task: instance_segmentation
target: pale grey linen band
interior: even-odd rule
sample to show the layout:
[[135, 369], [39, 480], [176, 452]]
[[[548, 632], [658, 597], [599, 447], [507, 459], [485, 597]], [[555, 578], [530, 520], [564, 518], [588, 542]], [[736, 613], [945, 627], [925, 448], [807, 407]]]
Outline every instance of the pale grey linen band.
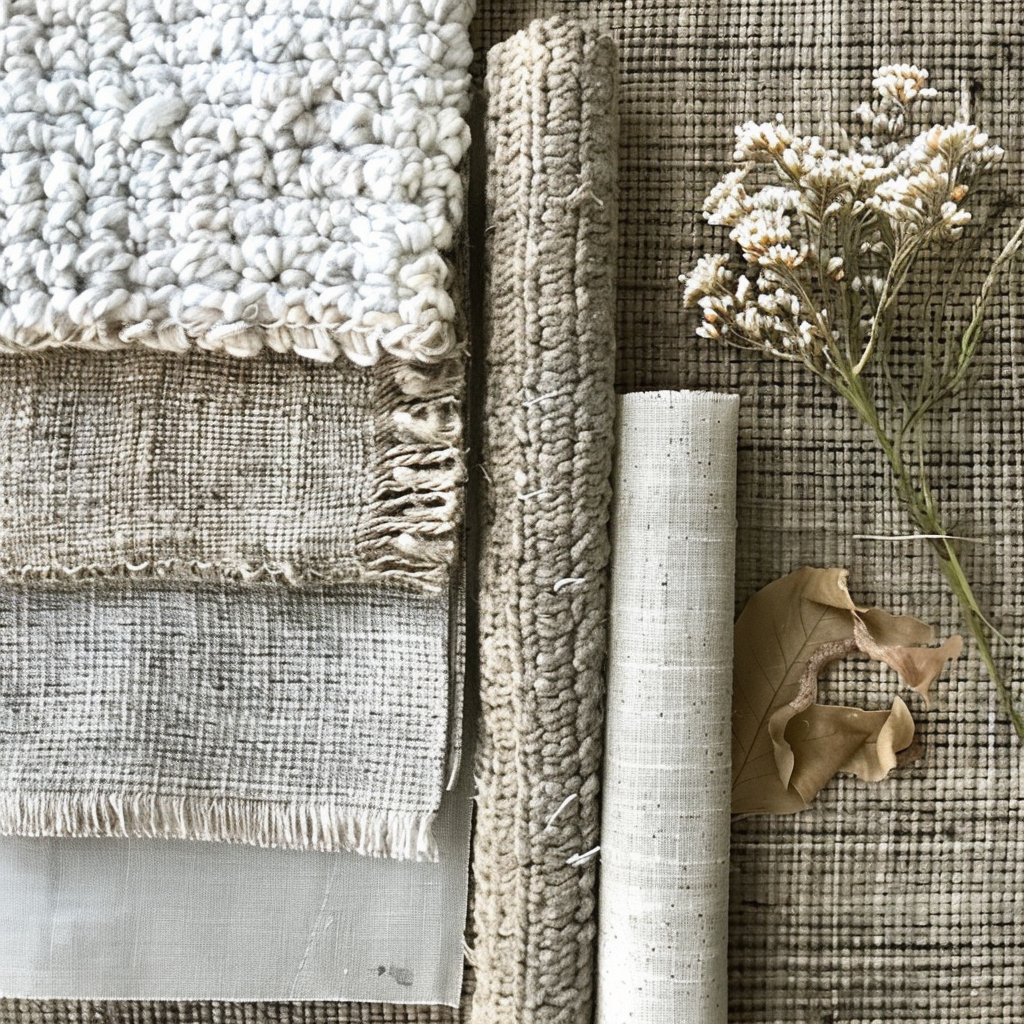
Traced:
[[0, 833], [28, 835], [135, 835], [241, 841], [266, 846], [345, 850], [381, 856], [428, 859], [435, 854], [430, 826], [445, 786], [449, 730], [449, 605], [447, 595], [426, 595], [379, 585], [295, 590], [266, 583], [222, 591], [210, 585], [186, 589], [139, 581], [131, 587], [22, 587], [0, 589]]
[[458, 788], [445, 796], [436, 825], [439, 860], [434, 863], [374, 859], [350, 854], [271, 850], [242, 845], [146, 839], [48, 839], [0, 838], [0, 994], [7, 997], [100, 999], [355, 1000], [458, 1005], [461, 995], [471, 810], [471, 774], [464, 770]]
[[627, 395], [620, 399], [613, 513], [610, 621], [599, 879], [597, 1024], [725, 1024], [727, 1017], [727, 943], [730, 807], [730, 765], [735, 536], [737, 397], [702, 393], [662, 391]]

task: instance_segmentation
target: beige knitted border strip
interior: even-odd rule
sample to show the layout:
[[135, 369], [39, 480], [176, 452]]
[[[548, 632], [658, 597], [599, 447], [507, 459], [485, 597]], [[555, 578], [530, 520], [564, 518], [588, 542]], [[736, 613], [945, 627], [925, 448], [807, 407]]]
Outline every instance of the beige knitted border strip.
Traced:
[[93, 1001], [56, 1000], [51, 1001], [0, 999], [0, 1023], [5, 1024], [461, 1024], [469, 1019], [466, 1009], [428, 1006], [404, 1006], [387, 1004], [311, 1002], [277, 1003]]
[[613, 424], [616, 56], [612, 43], [590, 28], [555, 20], [536, 24], [491, 51], [488, 62], [488, 284], [485, 320], [487, 373], [483, 460], [487, 480], [480, 575], [481, 700], [483, 709], [477, 760], [478, 808], [474, 862], [477, 989], [472, 1011], [475, 1024], [586, 1021], [592, 1009], [595, 929], [594, 922], [608, 561], [608, 517]]

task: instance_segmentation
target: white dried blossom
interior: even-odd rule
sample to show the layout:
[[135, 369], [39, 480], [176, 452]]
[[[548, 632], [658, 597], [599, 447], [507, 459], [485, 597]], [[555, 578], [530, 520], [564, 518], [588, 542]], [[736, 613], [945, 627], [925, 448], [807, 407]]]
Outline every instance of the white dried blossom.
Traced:
[[801, 205], [802, 195], [798, 189], [781, 186], [770, 185], [762, 188], [751, 198], [751, 208], [787, 213], [799, 209]]
[[730, 289], [734, 274], [728, 269], [729, 257], [721, 254], [715, 255], [707, 254], [698, 260], [693, 270], [688, 274], [680, 275], [679, 280], [685, 284], [683, 303], [688, 308], [696, 304], [700, 297], [716, 294], [722, 294]]
[[807, 258], [810, 251], [808, 246], [801, 244], [799, 249], [787, 244], [771, 244], [756, 257], [756, 262], [762, 266], [784, 266], [790, 268], [795, 268], [801, 265]]
[[752, 121], [746, 122], [735, 130], [737, 140], [733, 157], [737, 162], [758, 161], [762, 162], [776, 158], [793, 142], [792, 134], [783, 122], [781, 113], [774, 122], [757, 123]]
[[940, 207], [941, 233], [944, 238], [951, 240], [956, 240], [962, 235], [964, 227], [971, 221], [971, 212], [959, 208], [955, 202], [947, 201]]
[[766, 289], [758, 296], [757, 305], [766, 313], [777, 316], [783, 314], [793, 318], [797, 317], [800, 312], [800, 303], [798, 297], [783, 288], [776, 288], [770, 291], [771, 284], [765, 281]]
[[917, 99], [931, 99], [938, 95], [936, 90], [927, 86], [929, 75], [927, 71], [912, 64], [893, 64], [881, 67], [875, 70], [872, 82], [873, 89], [884, 99], [888, 99], [906, 105]]
[[971, 174], [1000, 162], [1005, 154], [1001, 147], [988, 145], [988, 136], [973, 125], [958, 122], [951, 125], [936, 125], [917, 137], [907, 149], [909, 158], [929, 159], [949, 168], [959, 167]]
[[801, 320], [797, 326], [796, 336], [794, 340], [797, 347], [802, 350], [806, 351], [816, 347], [818, 343], [816, 331], [813, 325], [808, 320]]
[[794, 179], [800, 179], [813, 170], [818, 163], [830, 156], [839, 156], [835, 152], [827, 149], [817, 136], [805, 136], [792, 139], [790, 144], [778, 157], [780, 163]]
[[696, 333], [703, 338], [716, 339], [729, 332], [728, 324], [733, 317], [735, 303], [734, 298], [730, 293], [703, 295], [697, 303], [703, 312], [703, 320]]
[[703, 211], [705, 219], [711, 224], [733, 226], [752, 208], [752, 202], [745, 190], [743, 182], [747, 172], [745, 168], [740, 168], [731, 172], [715, 185], [704, 202]]
[[784, 210], [777, 208], [768, 208], [756, 207], [739, 221], [730, 233], [730, 239], [739, 245], [745, 258], [750, 262], [757, 262], [760, 256], [773, 245], [783, 245], [792, 241], [791, 221]]

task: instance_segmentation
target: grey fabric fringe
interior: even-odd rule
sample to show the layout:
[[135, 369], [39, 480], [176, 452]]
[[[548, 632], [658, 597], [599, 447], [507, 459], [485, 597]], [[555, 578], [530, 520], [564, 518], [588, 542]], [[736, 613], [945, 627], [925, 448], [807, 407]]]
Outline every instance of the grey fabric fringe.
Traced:
[[476, 1024], [589, 1021], [593, 1000], [594, 923], [607, 593], [609, 479], [613, 438], [613, 317], [615, 230], [615, 49], [609, 40], [589, 29], [557, 21], [537, 24], [490, 51], [487, 70], [488, 238], [483, 469], [486, 477], [480, 582], [481, 721], [477, 761], [478, 805], [474, 852], [476, 992], [472, 1011]]
[[[809, 133], [826, 132], [869, 94], [872, 68], [897, 60], [927, 67], [940, 94], [933, 119], [970, 118], [1007, 151], [1007, 161], [987, 184], [990, 199], [1021, 205], [1024, 170], [1024, 43], [1018, 6], [1000, 0], [925, 0], [915, 4], [729, 0], [714, 5], [673, 0], [506, 0], [482, 4], [477, 24], [479, 46], [493, 45], [535, 18], [559, 13], [596, 20], [617, 38], [622, 53], [618, 384], [623, 388], [702, 387], [741, 392], [737, 601], [800, 564], [849, 566], [857, 600], [920, 616], [949, 633], [959, 621], [929, 552], [917, 545], [855, 540], [853, 534], [905, 535], [911, 527], [889, 498], [889, 484], [866, 436], [838, 402], [802, 373], [693, 339], [698, 317], [683, 310], [676, 275], [726, 240], [700, 218], [701, 199], [731, 164], [734, 124], [779, 113]], [[845, 778], [826, 789], [813, 809], [790, 818], [747, 818], [732, 829], [731, 1018], [737, 1024], [1016, 1024], [1024, 1018], [1024, 763], [971, 644], [963, 656], [939, 687], [937, 708], [917, 716], [925, 757], [876, 787]], [[972, 392], [940, 417], [933, 428], [938, 496], [958, 530], [980, 540], [963, 548], [984, 607], [1008, 636], [1024, 640], [1024, 529], [1019, 511], [1024, 480], [1024, 293], [1019, 266], [1004, 277]], [[891, 683], [875, 689], [845, 674], [824, 699], [885, 704]], [[993, 255], [1009, 235], [1010, 215], [985, 247]], [[1020, 664], [1003, 648], [1001, 663], [1020, 682]], [[913, 322], [899, 336], [914, 359]]]

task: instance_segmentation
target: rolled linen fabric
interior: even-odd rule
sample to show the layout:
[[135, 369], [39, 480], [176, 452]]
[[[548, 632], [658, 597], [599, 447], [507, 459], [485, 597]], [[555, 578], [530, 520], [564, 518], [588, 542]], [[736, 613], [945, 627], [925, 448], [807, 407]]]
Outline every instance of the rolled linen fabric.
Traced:
[[611, 607], [599, 881], [597, 1023], [725, 1024], [727, 1007], [727, 937], [730, 806], [730, 735], [735, 538], [737, 396], [661, 391], [626, 395], [619, 403], [619, 442], [613, 511]]

